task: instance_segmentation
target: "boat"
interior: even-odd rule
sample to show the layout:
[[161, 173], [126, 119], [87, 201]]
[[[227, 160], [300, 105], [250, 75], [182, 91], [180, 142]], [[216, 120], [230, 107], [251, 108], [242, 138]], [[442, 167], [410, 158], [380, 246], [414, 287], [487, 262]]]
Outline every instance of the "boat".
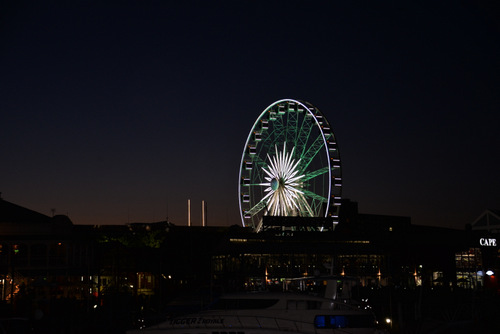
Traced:
[[[165, 334], [268, 334], [299, 333], [303, 334], [340, 333], [350, 333], [355, 334], [374, 333], [376, 329], [376, 319], [369, 306], [356, 303], [349, 299], [349, 284], [344, 284], [336, 278], [329, 280], [324, 295], [296, 292], [291, 292], [288, 286], [286, 292], [249, 292], [224, 295], [214, 301], [210, 306], [203, 310], [195, 313], [172, 317], [161, 323], [145, 328], [130, 330], [127, 334], [144, 334], [148, 333]], [[299, 283], [304, 287], [306, 281], [294, 281]]]

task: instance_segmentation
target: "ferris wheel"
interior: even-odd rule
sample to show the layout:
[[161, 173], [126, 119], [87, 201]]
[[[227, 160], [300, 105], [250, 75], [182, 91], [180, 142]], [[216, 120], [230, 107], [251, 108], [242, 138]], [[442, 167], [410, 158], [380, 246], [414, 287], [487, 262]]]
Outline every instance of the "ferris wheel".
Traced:
[[284, 99], [275, 102], [266, 108], [256, 120], [247, 138], [241, 160], [239, 176], [239, 200], [241, 217], [243, 226], [251, 227], [257, 232], [262, 230], [263, 216], [330, 217], [332, 224], [337, 224], [341, 197], [341, 172], [340, 157], [336, 141], [330, 125], [322, 113], [310, 103], [289, 99]]

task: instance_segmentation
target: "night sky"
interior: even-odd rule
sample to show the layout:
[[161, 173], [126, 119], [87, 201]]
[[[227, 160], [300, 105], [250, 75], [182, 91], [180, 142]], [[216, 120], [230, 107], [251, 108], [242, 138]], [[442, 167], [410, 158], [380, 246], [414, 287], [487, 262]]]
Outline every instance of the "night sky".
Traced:
[[74, 224], [119, 224], [168, 220], [181, 226], [187, 223], [187, 199], [191, 199], [193, 225], [201, 225], [201, 200], [208, 202], [208, 225], [241, 224], [238, 205], [238, 174], [242, 150], [251, 127], [263, 109], [278, 99], [289, 98], [309, 101], [326, 115], [337, 138], [342, 160], [343, 196], [359, 203], [360, 213], [409, 216], [415, 224], [462, 228], [488, 209], [500, 209], [500, 20], [497, 2], [385, 1], [354, 2], [270, 1], [63, 1], [13, 1], [0, 9], [0, 189], [3, 199], [45, 214], [67, 214]]

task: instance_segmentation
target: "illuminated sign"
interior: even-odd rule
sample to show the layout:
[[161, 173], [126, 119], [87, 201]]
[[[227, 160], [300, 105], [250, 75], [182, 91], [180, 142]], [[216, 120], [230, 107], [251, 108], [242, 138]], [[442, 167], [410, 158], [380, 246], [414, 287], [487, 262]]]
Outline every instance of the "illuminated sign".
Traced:
[[481, 238], [479, 242], [481, 246], [492, 246], [496, 247], [497, 246], [496, 239], [490, 238]]

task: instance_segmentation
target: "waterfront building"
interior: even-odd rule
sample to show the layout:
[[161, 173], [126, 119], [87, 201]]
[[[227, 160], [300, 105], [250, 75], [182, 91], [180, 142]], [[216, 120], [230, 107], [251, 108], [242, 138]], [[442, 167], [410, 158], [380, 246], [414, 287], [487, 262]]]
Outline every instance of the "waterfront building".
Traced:
[[80, 300], [85, 310], [110, 305], [125, 307], [132, 305], [160, 303], [187, 291], [205, 289], [210, 292], [236, 290], [282, 289], [290, 278], [329, 275], [356, 277], [358, 288], [377, 290], [385, 288], [411, 290], [417, 287], [498, 291], [498, 284], [495, 273], [499, 272], [498, 249], [494, 227], [497, 217], [495, 211], [488, 211], [471, 226], [462, 230], [414, 225], [409, 217], [363, 214], [358, 212], [357, 203], [343, 200], [339, 223], [334, 231], [320, 232], [316, 226], [322, 226], [321, 218], [265, 217], [261, 233], [239, 226], [179, 226], [166, 221], [162, 222], [96, 226], [73, 224], [68, 217], [60, 215], [50, 217], [0, 199], [0, 270], [1, 298], [4, 304], [15, 306], [17, 300], [29, 295], [32, 304], [42, 308], [52, 304], [43, 301], [66, 299]]

